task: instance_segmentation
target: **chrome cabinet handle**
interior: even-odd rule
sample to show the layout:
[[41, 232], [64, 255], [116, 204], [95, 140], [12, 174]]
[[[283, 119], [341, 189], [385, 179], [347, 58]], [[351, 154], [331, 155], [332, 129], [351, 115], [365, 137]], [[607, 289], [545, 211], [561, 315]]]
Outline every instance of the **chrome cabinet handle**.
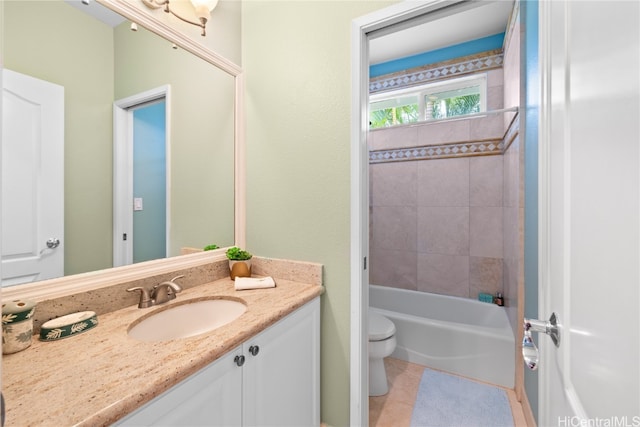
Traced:
[[525, 364], [530, 370], [536, 370], [539, 362], [539, 351], [532, 337], [531, 332], [541, 332], [549, 335], [556, 347], [559, 347], [560, 343], [560, 330], [558, 324], [558, 318], [555, 312], [553, 313], [548, 321], [544, 321], [532, 319], [524, 319], [524, 335], [522, 345], [522, 352]]
[[236, 357], [235, 355], [234, 361], [236, 364], [236, 365], [240, 367], [244, 365], [245, 361], [245, 359], [244, 355], [237, 355]]

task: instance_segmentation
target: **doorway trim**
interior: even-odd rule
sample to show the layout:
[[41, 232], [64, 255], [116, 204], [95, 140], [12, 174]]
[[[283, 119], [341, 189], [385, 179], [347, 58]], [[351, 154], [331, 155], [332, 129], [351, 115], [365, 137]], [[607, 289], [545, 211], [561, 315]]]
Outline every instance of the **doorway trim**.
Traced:
[[401, 2], [353, 20], [351, 27], [351, 139], [350, 253], [350, 416], [350, 425], [368, 425], [368, 293], [369, 276], [367, 262], [369, 249], [368, 174], [368, 150], [367, 143], [368, 121], [368, 104], [369, 58], [368, 41], [374, 32], [382, 33], [387, 29], [422, 15], [463, 3], [464, 0], [431, 0], [423, 2]]
[[113, 134], [114, 139], [113, 190], [113, 267], [132, 264], [133, 255], [133, 239], [123, 240], [123, 234], [132, 235], [133, 225], [132, 207], [133, 199], [133, 110], [137, 107], [155, 101], [165, 99], [165, 142], [166, 164], [166, 240], [165, 245], [167, 252], [169, 247], [171, 217], [170, 213], [171, 197], [170, 189], [171, 167], [170, 145], [171, 137], [171, 90], [170, 85], [164, 85], [114, 102], [113, 110], [114, 124]]

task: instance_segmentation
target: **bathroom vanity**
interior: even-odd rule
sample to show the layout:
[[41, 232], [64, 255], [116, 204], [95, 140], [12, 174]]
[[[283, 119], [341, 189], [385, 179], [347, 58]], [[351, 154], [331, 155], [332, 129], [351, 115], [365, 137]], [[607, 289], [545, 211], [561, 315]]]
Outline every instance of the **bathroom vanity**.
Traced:
[[125, 426], [183, 426], [192, 425], [225, 426], [285, 425], [310, 426], [319, 424], [319, 406], [313, 402], [319, 402], [319, 332], [320, 310], [318, 297], [250, 339], [115, 424]]
[[[47, 426], [78, 425], [82, 426], [121, 425], [195, 425], [319, 425], [319, 336], [320, 324], [319, 297], [323, 291], [322, 284], [283, 279], [275, 275], [276, 288], [236, 291], [231, 279], [223, 278], [182, 290], [175, 299], [163, 305], [142, 309], [135, 305], [98, 315], [98, 326], [79, 335], [51, 342], [34, 341], [31, 347], [21, 352], [4, 356], [2, 374], [3, 392], [6, 404], [6, 426], [38, 425]], [[129, 327], [148, 313], [188, 301], [214, 298], [235, 299], [246, 304], [248, 310], [235, 320], [210, 332], [187, 338], [150, 342], [136, 340], [128, 335]]]

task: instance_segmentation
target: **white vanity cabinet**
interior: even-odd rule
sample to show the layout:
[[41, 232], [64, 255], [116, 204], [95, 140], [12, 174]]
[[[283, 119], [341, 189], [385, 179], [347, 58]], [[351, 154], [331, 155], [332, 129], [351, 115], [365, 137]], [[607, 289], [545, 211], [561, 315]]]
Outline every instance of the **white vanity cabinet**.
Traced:
[[149, 426], [153, 425], [178, 426], [319, 426], [320, 379], [319, 375], [320, 359], [320, 304], [318, 297], [255, 336], [121, 420], [115, 424], [125, 426]]

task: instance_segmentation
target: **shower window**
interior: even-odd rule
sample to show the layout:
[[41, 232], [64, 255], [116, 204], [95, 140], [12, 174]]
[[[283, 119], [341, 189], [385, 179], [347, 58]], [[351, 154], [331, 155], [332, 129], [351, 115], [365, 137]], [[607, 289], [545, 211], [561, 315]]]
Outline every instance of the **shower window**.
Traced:
[[419, 98], [417, 94], [406, 96], [398, 96], [371, 103], [371, 115], [370, 113], [371, 127], [374, 128], [385, 127], [415, 122], [419, 121], [420, 113], [420, 109], [418, 103]]
[[451, 90], [440, 91], [429, 94], [425, 96], [425, 120], [438, 119], [477, 113], [481, 112], [481, 107], [480, 84]]
[[486, 73], [472, 76], [454, 79], [420, 86], [405, 90], [372, 95], [370, 105], [370, 128], [372, 129], [430, 120], [441, 119], [478, 113], [486, 111]]

